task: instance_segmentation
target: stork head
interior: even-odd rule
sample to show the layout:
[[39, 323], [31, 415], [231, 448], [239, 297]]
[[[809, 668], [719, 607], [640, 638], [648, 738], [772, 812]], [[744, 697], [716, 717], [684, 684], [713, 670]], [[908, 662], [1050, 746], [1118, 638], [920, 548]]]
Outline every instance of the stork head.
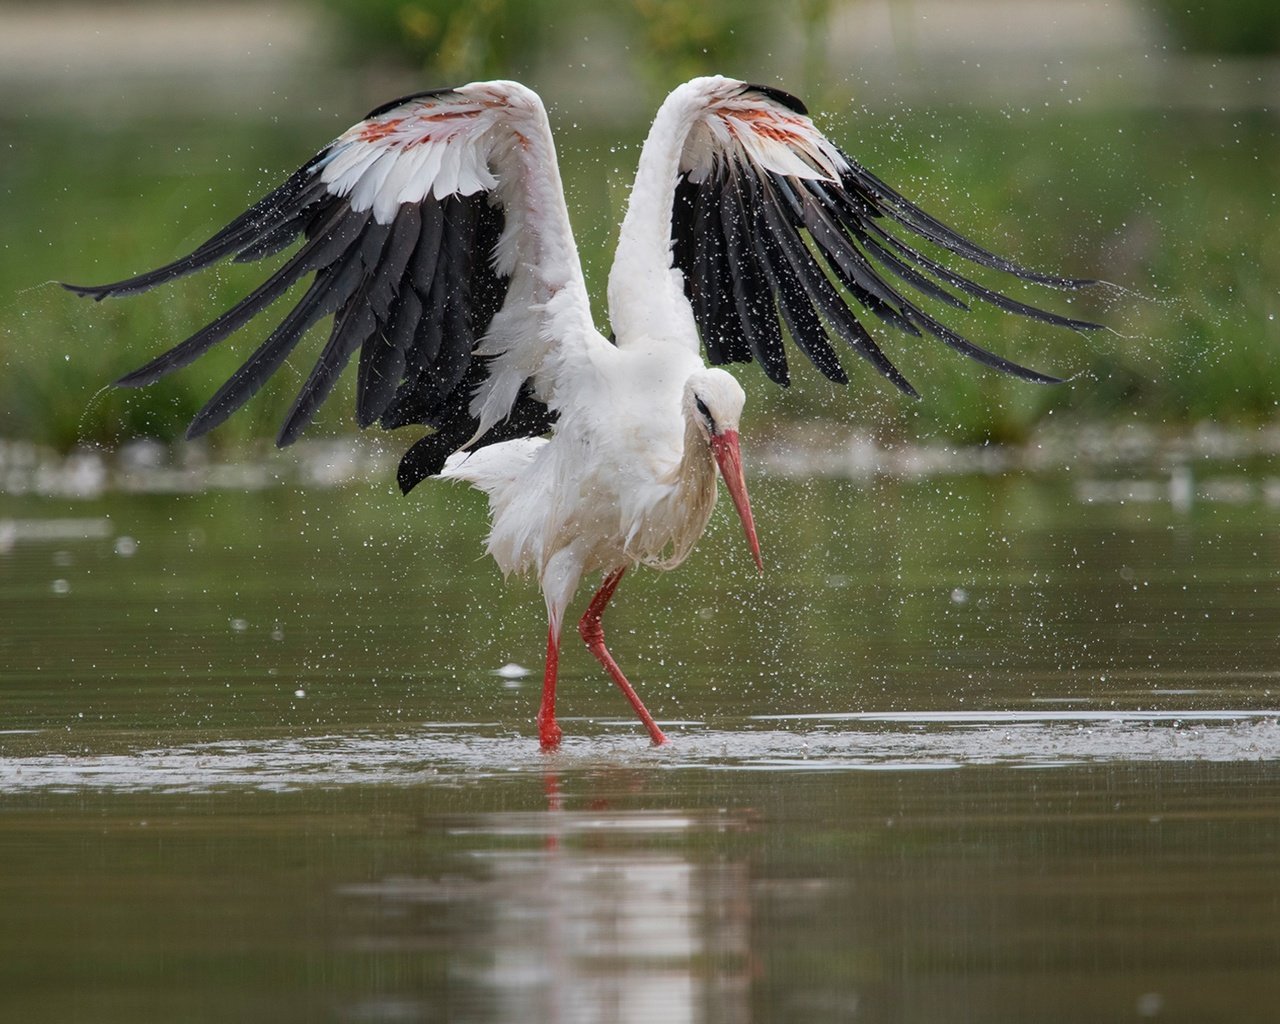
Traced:
[[759, 545], [744, 477], [740, 451], [738, 429], [746, 394], [731, 374], [719, 369], [711, 368], [698, 370], [688, 378], [684, 390], [683, 403], [686, 420], [694, 425], [706, 440], [739, 515], [757, 567], [763, 571]]

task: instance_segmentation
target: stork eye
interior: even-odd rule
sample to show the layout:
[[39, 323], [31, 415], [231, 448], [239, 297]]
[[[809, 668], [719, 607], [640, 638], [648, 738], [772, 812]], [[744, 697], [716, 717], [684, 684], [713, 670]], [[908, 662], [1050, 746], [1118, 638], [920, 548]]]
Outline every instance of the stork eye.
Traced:
[[701, 398], [695, 397], [695, 405], [698, 412], [703, 417], [712, 433], [715, 433], [715, 422], [708, 407]]

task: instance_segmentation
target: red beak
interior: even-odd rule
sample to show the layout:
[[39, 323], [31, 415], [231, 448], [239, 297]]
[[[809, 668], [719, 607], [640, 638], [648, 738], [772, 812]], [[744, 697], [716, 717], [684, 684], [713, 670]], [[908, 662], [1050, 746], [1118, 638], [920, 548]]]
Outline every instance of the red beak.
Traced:
[[745, 533], [758, 569], [763, 572], [760, 550], [744, 477], [739, 444], [739, 434], [735, 431], [729, 430], [710, 438], [711, 449], [736, 509], [742, 521]]

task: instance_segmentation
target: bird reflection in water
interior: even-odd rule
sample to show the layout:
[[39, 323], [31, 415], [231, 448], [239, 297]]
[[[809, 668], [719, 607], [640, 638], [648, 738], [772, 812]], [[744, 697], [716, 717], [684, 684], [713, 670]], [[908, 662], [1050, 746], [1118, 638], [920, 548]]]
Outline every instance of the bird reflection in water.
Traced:
[[342, 890], [348, 899], [374, 904], [352, 910], [374, 913], [365, 919], [369, 934], [348, 936], [357, 947], [436, 961], [429, 971], [390, 971], [391, 978], [419, 975], [429, 987], [418, 992], [386, 991], [375, 1001], [348, 1008], [348, 1020], [400, 1019], [419, 1010], [445, 1011], [447, 1019], [507, 1021], [607, 1021], [630, 1022], [741, 1021], [749, 1019], [750, 911], [747, 864], [720, 856], [690, 857], [701, 846], [693, 836], [743, 828], [741, 819], [694, 817], [678, 811], [612, 811], [607, 800], [587, 798], [581, 810], [562, 791], [558, 773], [544, 775], [547, 812], [482, 814], [428, 823], [462, 844], [453, 871], [433, 877], [392, 877]]

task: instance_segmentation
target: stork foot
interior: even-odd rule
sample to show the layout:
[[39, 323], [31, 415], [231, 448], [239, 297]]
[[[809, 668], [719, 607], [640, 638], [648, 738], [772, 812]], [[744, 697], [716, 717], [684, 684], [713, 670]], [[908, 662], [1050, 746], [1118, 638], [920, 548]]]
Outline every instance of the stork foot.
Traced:
[[554, 718], [544, 719], [540, 714], [537, 719], [540, 748], [543, 753], [550, 753], [556, 751], [560, 747], [563, 735], [562, 731]]

